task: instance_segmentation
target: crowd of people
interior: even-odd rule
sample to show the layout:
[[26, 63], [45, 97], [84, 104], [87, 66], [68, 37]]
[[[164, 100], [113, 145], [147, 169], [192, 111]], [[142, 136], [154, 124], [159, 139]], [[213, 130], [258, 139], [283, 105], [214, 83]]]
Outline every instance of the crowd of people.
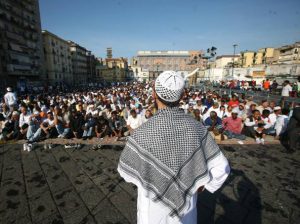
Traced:
[[[128, 136], [136, 129], [157, 113], [157, 108], [152, 93], [152, 83], [139, 83], [135, 82], [130, 84], [123, 84], [92, 90], [63, 92], [54, 94], [43, 94], [17, 96], [9, 86], [0, 106], [0, 140], [7, 141], [25, 139], [24, 150], [31, 150], [33, 143], [51, 138], [63, 138], [70, 139], [74, 138], [83, 139], [115, 137], [119, 138]], [[185, 89], [184, 93], [180, 102], [180, 108], [205, 125], [216, 140], [224, 140], [234, 138], [242, 141], [249, 137], [254, 139], [257, 144], [265, 144], [265, 135], [270, 135], [286, 144], [289, 152], [293, 152], [297, 147], [300, 130], [300, 105], [295, 104], [290, 107], [281, 107], [274, 102], [263, 101], [254, 103], [253, 99], [232, 92], [232, 95], [220, 95], [216, 92], [208, 90], [204, 91], [193, 89]], [[75, 147], [71, 143], [64, 147]]]
[[273, 94], [279, 94], [284, 97], [300, 97], [300, 75], [295, 82], [291, 82], [288, 80], [286, 80], [280, 84], [274, 79], [275, 80], [266, 79], [259, 82], [255, 80], [248, 81], [244, 80], [230, 80], [214, 81], [213, 80], [212, 85], [216, 87], [232, 89], [243, 90], [262, 91]]

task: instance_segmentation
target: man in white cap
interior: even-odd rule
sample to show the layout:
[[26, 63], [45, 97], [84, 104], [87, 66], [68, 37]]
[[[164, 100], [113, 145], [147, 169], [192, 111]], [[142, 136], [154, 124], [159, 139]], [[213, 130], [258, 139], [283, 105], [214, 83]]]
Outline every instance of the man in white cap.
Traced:
[[242, 134], [241, 135], [243, 125], [242, 120], [242, 118], [238, 116], [240, 112], [239, 108], [237, 107], [236, 107], [232, 110], [231, 117], [228, 117], [224, 118], [222, 122], [224, 130], [224, 135], [226, 135], [229, 139], [234, 138], [242, 140], [246, 140], [246, 136]]
[[196, 204], [198, 191], [202, 191], [204, 188], [210, 192], [214, 192], [219, 189], [226, 179], [230, 171], [230, 168], [227, 160], [205, 127], [191, 116], [185, 114], [183, 110], [179, 108], [179, 103], [184, 90], [184, 79], [172, 71], [165, 71], [159, 75], [155, 82], [153, 94], [159, 110], [156, 115], [152, 117], [145, 123], [134, 131], [130, 137], [120, 157], [118, 168], [120, 175], [128, 182], [135, 184], [138, 188], [137, 211], [137, 224], [148, 224], [167, 223], [171, 224], [180, 223], [194, 224], [197, 223], [197, 213]]
[[4, 96], [4, 100], [6, 105], [10, 108], [10, 112], [13, 112], [15, 108], [17, 105], [17, 99], [15, 93], [12, 92], [12, 88], [11, 87], [7, 87], [7, 92]]

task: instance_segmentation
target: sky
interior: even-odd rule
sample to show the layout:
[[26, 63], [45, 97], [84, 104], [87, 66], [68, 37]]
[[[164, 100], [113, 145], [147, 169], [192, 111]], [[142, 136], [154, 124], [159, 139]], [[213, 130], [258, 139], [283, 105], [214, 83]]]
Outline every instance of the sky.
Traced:
[[238, 44], [236, 52], [247, 50], [257, 50], [264, 47], [276, 47], [300, 41], [300, 0], [40, 0], [40, 9], [42, 29], [47, 30], [66, 40], [71, 40], [90, 50], [98, 57], [106, 57], [106, 47], [113, 47], [113, 57], [131, 57], [136, 55], [138, 50], [205, 50], [213, 46], [217, 47], [217, 55], [228, 54], [233, 54], [233, 44]]

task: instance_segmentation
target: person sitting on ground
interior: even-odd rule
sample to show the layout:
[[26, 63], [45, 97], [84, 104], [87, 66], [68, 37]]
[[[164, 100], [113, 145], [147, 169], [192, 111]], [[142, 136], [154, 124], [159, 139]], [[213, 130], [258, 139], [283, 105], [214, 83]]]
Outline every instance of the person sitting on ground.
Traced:
[[55, 137], [57, 137], [58, 134], [56, 129], [55, 124], [53, 113], [50, 111], [48, 111], [47, 114], [47, 119], [44, 120], [43, 123], [41, 123], [40, 127], [42, 131], [43, 134], [41, 135], [45, 135], [46, 140], [47, 139]]
[[0, 141], [3, 140], [3, 136], [2, 131], [5, 127], [5, 125], [7, 121], [8, 120], [4, 118], [3, 114], [0, 113]]
[[193, 115], [192, 115], [197, 121], [202, 122], [200, 111], [197, 109], [196, 108], [193, 112]]
[[265, 135], [265, 130], [264, 126], [265, 126], [264, 120], [259, 120], [257, 124], [258, 125], [254, 127], [255, 133], [255, 137], [256, 143], [260, 144], [264, 144], [265, 140], [264, 140], [266, 133]]
[[[222, 131], [222, 120], [218, 117], [216, 112], [211, 110], [210, 115], [204, 122], [205, 127], [206, 126], [208, 130], [212, 135], [215, 139]], [[222, 140], [224, 139], [219, 139]]]
[[111, 131], [110, 129], [108, 120], [103, 117], [104, 116], [100, 116], [96, 121], [95, 131], [96, 133], [96, 137], [99, 138], [103, 138], [107, 136], [111, 135]]
[[54, 122], [56, 129], [58, 133], [58, 138], [62, 138], [66, 135], [64, 127], [66, 125], [63, 122], [62, 110], [57, 106], [54, 109], [53, 114], [54, 112]]
[[256, 107], [257, 111], [258, 109], [261, 115], [262, 113], [262, 111], [266, 109], [270, 110], [269, 106], [269, 102], [266, 100], [262, 100], [260, 105]]
[[270, 113], [273, 113], [274, 111], [274, 107], [275, 109], [276, 105], [275, 101], [270, 101], [269, 103], [269, 107]]
[[80, 139], [82, 137], [83, 131], [82, 127], [83, 127], [85, 123], [84, 118], [82, 114], [83, 113], [77, 112], [74, 108], [71, 112], [70, 121], [70, 127], [71, 131], [73, 134], [75, 138]]
[[238, 117], [242, 118], [243, 122], [247, 117], [247, 112], [245, 108], [245, 104], [242, 103], [241, 102], [237, 108], [236, 106], [237, 110], [236, 110], [238, 113]]
[[130, 115], [127, 121], [127, 127], [130, 132], [134, 132], [132, 131], [134, 130], [141, 126], [143, 122], [141, 116], [137, 114], [135, 110], [133, 108], [130, 113]]
[[143, 123], [147, 122], [152, 116], [153, 118], [153, 115], [151, 111], [152, 110], [147, 109], [145, 112], [145, 115], [143, 117]]
[[260, 122], [261, 118], [261, 116], [259, 110], [254, 110], [251, 115], [247, 118], [246, 119], [244, 123], [244, 128], [243, 126], [242, 134], [243, 134], [249, 137], [254, 138], [255, 138], [255, 129], [253, 128], [257, 127], [259, 122]]
[[131, 111], [130, 106], [130, 101], [127, 101], [125, 107], [120, 114], [125, 120], [127, 120], [130, 114], [130, 109]]
[[275, 121], [271, 121], [270, 116], [269, 118], [270, 114], [270, 110], [269, 109], [265, 109], [262, 111], [261, 118], [262, 119], [264, 123], [264, 127], [263, 130], [264, 134], [266, 134], [271, 135], [275, 133], [274, 127], [276, 119]]
[[85, 123], [83, 127], [83, 132], [82, 139], [84, 140], [88, 139], [92, 139], [96, 122], [91, 113], [88, 113], [85, 118]]
[[202, 101], [200, 99], [196, 101], [196, 106], [195, 104], [193, 108], [194, 110], [198, 109], [199, 110], [201, 115], [203, 115], [204, 111], [205, 111], [206, 107], [205, 105], [202, 105]]
[[192, 103], [191, 105], [190, 103], [188, 109], [187, 114], [191, 116], [194, 116], [194, 111]]
[[226, 117], [227, 117], [226, 107], [223, 105], [221, 107], [220, 105], [220, 109], [219, 107], [220, 111], [219, 116], [222, 120]]
[[223, 127], [224, 131], [223, 134], [227, 136], [229, 139], [234, 138], [242, 140], [246, 140], [246, 136], [242, 134], [241, 133], [243, 125], [242, 120], [238, 115], [239, 112], [237, 108], [234, 108], [232, 112], [232, 113], [231, 117], [226, 117], [222, 122]]
[[225, 112], [226, 116], [227, 117], [231, 117], [232, 112], [233, 108], [230, 106], [229, 105], [226, 109], [226, 114]]
[[208, 110], [214, 103], [214, 102], [211, 95], [207, 95], [206, 98], [201, 99], [203, 100], [204, 107], [205, 105], [207, 109]]
[[38, 141], [41, 135], [41, 130], [39, 130], [42, 122], [39, 111], [35, 111], [30, 117], [29, 122], [29, 124], [26, 137], [29, 142], [33, 142]]
[[13, 111], [10, 111], [8, 106], [6, 104], [2, 104], [2, 110], [1, 114], [3, 115], [4, 119], [8, 119], [10, 116], [12, 112]]
[[111, 114], [111, 119], [109, 119], [109, 126], [112, 132], [111, 133], [111, 137], [124, 137], [125, 133], [126, 133], [126, 135], [128, 130], [126, 126], [126, 122], [123, 117], [119, 116], [116, 111], [113, 111]]
[[189, 108], [188, 102], [187, 104], [185, 100], [181, 100], [180, 103], [179, 109], [180, 107], [183, 111], [184, 109], [184, 111], [187, 115], [188, 112], [188, 108]]
[[30, 120], [31, 114], [28, 110], [28, 109], [25, 105], [23, 106], [22, 106], [20, 110], [21, 112], [20, 116], [19, 117], [20, 136], [21, 139], [25, 139], [26, 137], [27, 132]]
[[20, 135], [19, 118], [19, 114], [17, 111], [13, 111], [13, 112], [8, 120], [6, 121], [2, 130], [2, 139], [5, 141], [12, 140], [16, 140], [20, 139]]
[[239, 103], [238, 97], [234, 94], [233, 94], [231, 99], [228, 103], [228, 107], [229, 106], [233, 107], [231, 108], [238, 107]]
[[[266, 124], [264, 128], [265, 128], [265, 133], [268, 135], [275, 135], [275, 126], [277, 118], [281, 113], [281, 107], [279, 106], [275, 106], [273, 109], [273, 113], [271, 113], [267, 116], [263, 115], [263, 117], [267, 117], [267, 119], [264, 119], [264, 120]], [[268, 109], [267, 111], [266, 111], [262, 113], [268, 114]]]
[[247, 109], [247, 117], [251, 116], [252, 114], [253, 116], [252, 112], [256, 110], [256, 104], [251, 104], [249, 107], [248, 111]]

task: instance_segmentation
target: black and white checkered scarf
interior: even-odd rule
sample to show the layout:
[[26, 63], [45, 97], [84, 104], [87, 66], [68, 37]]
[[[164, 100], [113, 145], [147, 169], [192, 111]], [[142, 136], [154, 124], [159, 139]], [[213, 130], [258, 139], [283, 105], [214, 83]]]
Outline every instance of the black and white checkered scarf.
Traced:
[[190, 199], [195, 193], [199, 187], [204, 185], [209, 182], [210, 178], [208, 169], [210, 161], [220, 155], [220, 149], [204, 126], [182, 110], [178, 108], [168, 108], [159, 111], [155, 116], [151, 118], [133, 133], [129, 139], [121, 155], [118, 169], [120, 173], [124, 173], [134, 179], [134, 184], [142, 187], [150, 194], [146, 195], [156, 202], [161, 202], [170, 209], [170, 216], [176, 216], [180, 218]]

